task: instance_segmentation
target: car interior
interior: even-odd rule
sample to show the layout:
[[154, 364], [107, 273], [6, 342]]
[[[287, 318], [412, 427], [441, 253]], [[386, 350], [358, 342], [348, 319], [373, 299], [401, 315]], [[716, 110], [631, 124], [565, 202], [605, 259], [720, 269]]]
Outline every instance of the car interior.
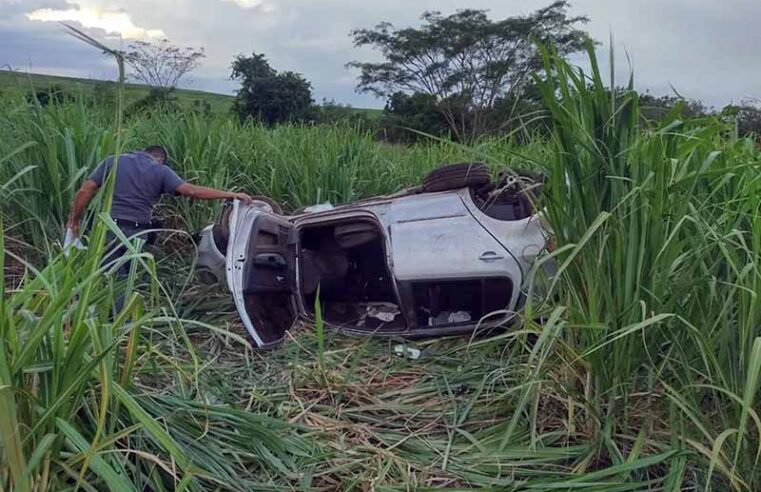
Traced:
[[[484, 317], [489, 318], [485, 322], [501, 322], [506, 316], [505, 310], [512, 295], [512, 283], [509, 278], [495, 277], [493, 278], [483, 278], [403, 282], [399, 284], [400, 295], [410, 301], [404, 303], [408, 308], [407, 317], [413, 330], [435, 330], [440, 328], [446, 330], [453, 328], [471, 325], [479, 323]], [[486, 317], [491, 314], [495, 316]]]
[[[306, 311], [312, 317], [315, 312], [315, 303], [318, 297], [324, 320], [331, 324], [354, 331], [385, 332], [416, 331], [472, 325], [489, 313], [503, 311], [511, 297], [513, 285], [508, 278], [498, 278], [425, 280], [418, 282], [400, 282], [398, 295], [387, 265], [384, 237], [378, 225], [368, 220], [352, 220], [302, 227], [300, 231], [300, 246], [301, 290]], [[402, 306], [408, 307], [404, 313]]]
[[406, 328], [406, 322], [400, 310], [392, 278], [387, 265], [384, 238], [379, 226], [370, 220], [355, 219], [302, 227], [300, 231], [300, 247], [301, 289], [305, 308], [308, 314], [314, 315], [316, 299], [318, 295], [325, 321], [340, 326], [349, 326], [370, 331], [399, 330]]

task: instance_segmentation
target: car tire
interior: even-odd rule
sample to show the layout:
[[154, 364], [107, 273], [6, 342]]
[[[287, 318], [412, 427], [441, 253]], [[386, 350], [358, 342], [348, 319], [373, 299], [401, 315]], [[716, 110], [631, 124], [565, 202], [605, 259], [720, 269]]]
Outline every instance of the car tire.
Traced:
[[424, 177], [422, 191], [425, 192], [436, 192], [468, 187], [467, 188], [479, 187], [488, 184], [492, 178], [488, 166], [482, 163], [474, 162], [476, 163], [463, 163], [453, 164], [441, 167], [432, 171]]

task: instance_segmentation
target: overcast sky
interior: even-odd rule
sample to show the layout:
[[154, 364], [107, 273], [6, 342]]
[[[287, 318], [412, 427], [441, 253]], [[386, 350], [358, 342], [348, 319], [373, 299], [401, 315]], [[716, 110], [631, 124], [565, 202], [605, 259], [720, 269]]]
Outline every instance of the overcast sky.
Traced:
[[[418, 25], [421, 12], [435, 9], [447, 15], [462, 7], [488, 9], [493, 19], [529, 13], [548, 4], [548, 0], [141, 0], [0, 0], [0, 67], [44, 73], [99, 78], [114, 78], [113, 62], [64, 32], [58, 21], [69, 21], [114, 47], [126, 46], [133, 38], [149, 39], [164, 36], [177, 44], [206, 48], [207, 58], [193, 76], [192, 88], [231, 94], [236, 86], [228, 80], [230, 62], [235, 55], [254, 51], [265, 53], [275, 69], [301, 72], [313, 84], [316, 100], [327, 98], [361, 107], [381, 107], [384, 101], [354, 92], [356, 74], [344, 68], [346, 61], [374, 59], [373, 51], [354, 49], [348, 34], [352, 28], [371, 27], [383, 20], [401, 26]], [[716, 108], [742, 99], [761, 98], [761, 0], [574, 0], [571, 12], [590, 16], [589, 31], [601, 43], [601, 57], [607, 60], [610, 34], [614, 35], [617, 71], [622, 78], [628, 71], [627, 54], [633, 67], [637, 87], [659, 95], [671, 93], [672, 86], [684, 97], [700, 99]]]

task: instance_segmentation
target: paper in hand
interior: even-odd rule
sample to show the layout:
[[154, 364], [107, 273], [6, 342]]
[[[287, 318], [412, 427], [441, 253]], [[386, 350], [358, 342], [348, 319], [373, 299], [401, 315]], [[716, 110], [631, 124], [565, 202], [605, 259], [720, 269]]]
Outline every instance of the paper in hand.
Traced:
[[63, 245], [64, 254], [68, 256], [70, 248], [74, 248], [79, 250], [86, 249], [86, 248], [79, 238], [80, 237], [75, 236], [71, 228], [67, 226], [65, 234]]

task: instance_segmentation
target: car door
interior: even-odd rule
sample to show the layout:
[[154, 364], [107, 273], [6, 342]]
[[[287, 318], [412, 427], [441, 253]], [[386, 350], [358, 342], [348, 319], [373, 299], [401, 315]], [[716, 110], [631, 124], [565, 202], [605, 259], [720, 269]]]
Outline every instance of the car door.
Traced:
[[285, 331], [293, 325], [297, 316], [294, 299], [296, 281], [295, 276], [295, 238], [293, 225], [286, 219], [258, 206], [247, 206], [235, 200], [229, 223], [230, 236], [226, 259], [226, 272], [227, 282], [242, 322], [258, 347], [267, 348], [277, 345], [284, 337]]
[[511, 252], [474, 218], [457, 194], [450, 192], [415, 196], [396, 202], [392, 207], [390, 233], [392, 245], [392, 259], [395, 278], [401, 282], [412, 282], [439, 279], [445, 280], [507, 278], [513, 286], [506, 304], [511, 308], [517, 304], [522, 278], [521, 268]]

